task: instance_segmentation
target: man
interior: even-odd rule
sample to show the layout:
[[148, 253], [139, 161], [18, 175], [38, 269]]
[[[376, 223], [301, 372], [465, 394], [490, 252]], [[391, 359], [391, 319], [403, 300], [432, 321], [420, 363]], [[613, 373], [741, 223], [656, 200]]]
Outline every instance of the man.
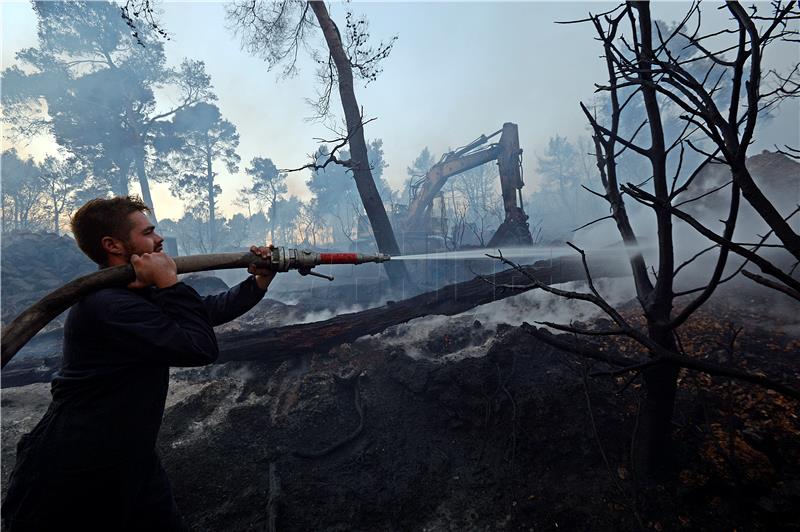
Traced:
[[[105, 289], [89, 295], [71, 308], [65, 324], [62, 368], [52, 382], [52, 405], [31, 433], [22, 437], [17, 449], [17, 460], [2, 511], [8, 531], [91, 530], [185, 530], [155, 448], [168, 388], [170, 366], [198, 366], [212, 363], [219, 354], [213, 327], [242, 315], [261, 300], [275, 273], [250, 267], [251, 277], [223, 294], [201, 298], [192, 288], [178, 281], [174, 261], [161, 250], [163, 240], [145, 214], [149, 209], [137, 196], [92, 200], [77, 211], [72, 219], [72, 230], [79, 247], [102, 268], [132, 263], [137, 279], [126, 288]], [[266, 258], [270, 248], [253, 246], [250, 250]]]

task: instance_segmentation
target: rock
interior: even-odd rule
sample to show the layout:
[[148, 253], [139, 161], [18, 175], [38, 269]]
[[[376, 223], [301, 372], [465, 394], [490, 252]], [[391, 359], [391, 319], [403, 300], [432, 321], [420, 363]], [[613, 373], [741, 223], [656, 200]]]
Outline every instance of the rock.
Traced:
[[0, 251], [0, 277], [2, 281], [2, 320], [4, 325], [43, 296], [75, 278], [97, 270], [97, 265], [84, 255], [73, 239], [67, 236], [58, 236], [52, 233], [13, 232], [4, 234]]

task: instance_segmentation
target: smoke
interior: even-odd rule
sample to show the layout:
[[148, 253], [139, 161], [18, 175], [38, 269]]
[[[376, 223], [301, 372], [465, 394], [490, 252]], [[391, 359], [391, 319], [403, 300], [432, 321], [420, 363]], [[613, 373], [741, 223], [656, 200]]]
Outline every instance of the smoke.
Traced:
[[[601, 315], [602, 311], [588, 302], [568, 299], [537, 290], [532, 290], [521, 294], [480, 306], [471, 311], [475, 317], [495, 327], [501, 323], [518, 326], [525, 322], [545, 321], [559, 323], [568, 323], [572, 321], [585, 321]], [[629, 278], [619, 279], [612, 278], [596, 280], [595, 285], [601, 295], [612, 305], [616, 306], [629, 300], [635, 296], [633, 283]], [[552, 286], [568, 291], [589, 292], [585, 282], [571, 282]]]
[[455, 316], [433, 315], [415, 319], [392, 327], [377, 335], [362, 337], [357, 343], [367, 343], [376, 342], [384, 348], [399, 348], [408, 356], [415, 359], [427, 359], [442, 362], [454, 361], [466, 358], [484, 356], [491, 345], [495, 327], [485, 327], [469, 314]]
[[[400, 348], [407, 356], [417, 359], [427, 359], [445, 363], [472, 357], [484, 356], [493, 342], [499, 324], [518, 326], [525, 322], [544, 321], [567, 324], [578, 321], [588, 321], [601, 315], [602, 311], [587, 302], [567, 299], [536, 290], [531, 291], [480, 306], [455, 316], [429, 315], [394, 326], [379, 334], [361, 338], [357, 342], [379, 342], [382, 346]], [[611, 305], [618, 305], [631, 299], [634, 295], [634, 288], [630, 279], [600, 279], [595, 284], [600, 293]], [[587, 291], [586, 282], [571, 282], [553, 286], [568, 291]]]
[[[731, 186], [723, 186], [732, 179], [727, 165], [710, 164], [703, 169], [688, 190], [678, 200], [684, 201], [699, 197], [720, 186], [718, 191], [679, 207], [708, 228], [720, 234], [724, 228], [723, 222], [729, 215]], [[787, 216], [794, 208], [800, 195], [800, 165], [779, 154], [764, 152], [748, 159], [748, 168], [765, 194], [783, 216]], [[625, 200], [630, 220], [648, 266], [658, 267], [658, 235], [655, 215], [651, 209], [640, 205], [626, 196]], [[676, 268], [711, 246], [711, 242], [682, 220], [672, 217], [673, 250]], [[704, 286], [708, 283], [719, 253], [718, 248], [702, 253], [694, 262], [682, 268], [675, 280], [676, 290], [682, 291]], [[740, 243], [758, 243], [769, 231], [769, 227], [743, 197], [740, 202], [733, 241]], [[613, 220], [606, 220], [576, 233], [573, 241], [580, 247], [595, 248], [620, 242], [620, 236]], [[759, 253], [787, 271], [792, 263], [788, 253], [774, 248], [761, 249]], [[731, 252], [726, 265], [725, 276], [734, 273], [745, 260]], [[792, 222], [795, 227], [800, 227], [800, 216], [795, 216]], [[778, 244], [774, 235], [766, 240], [766, 244]], [[592, 253], [586, 252], [591, 262]], [[772, 297], [781, 298], [776, 292]], [[651, 279], [656, 280], [651, 270]]]

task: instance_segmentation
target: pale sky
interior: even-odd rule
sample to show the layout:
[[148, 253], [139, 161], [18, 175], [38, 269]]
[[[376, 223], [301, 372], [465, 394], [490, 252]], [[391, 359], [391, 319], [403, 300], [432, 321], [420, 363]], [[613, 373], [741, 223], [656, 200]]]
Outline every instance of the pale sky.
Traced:
[[[366, 139], [382, 138], [387, 166], [384, 175], [397, 190], [407, 177], [406, 168], [427, 145], [438, 158], [446, 149], [461, 146], [483, 134], [495, 132], [507, 121], [519, 124], [526, 186], [536, 187], [536, 157], [544, 153], [549, 138], [557, 134], [574, 139], [588, 130], [577, 103], [593, 99], [594, 82], [604, 82], [604, 66], [599, 57], [601, 52], [590, 24], [559, 26], [553, 21], [583, 18], [587, 13], [604, 11], [612, 4], [561, 2], [353, 2], [350, 8], [367, 16], [373, 41], [399, 37], [378, 81], [357, 87], [357, 97], [367, 116], [378, 118], [366, 126]], [[169, 64], [178, 64], [184, 57], [203, 60], [218, 95], [221, 113], [239, 129], [241, 165], [237, 175], [229, 175], [219, 167], [223, 210], [229, 217], [235, 210], [231, 203], [247, 180], [243, 170], [253, 157], [270, 157], [281, 169], [307, 164], [307, 155], [316, 149], [315, 137], [330, 138], [333, 134], [322, 125], [304, 120], [313, 113], [304, 100], [316, 96], [314, 65], [303, 55], [297, 77], [280, 80], [280, 70], [268, 71], [265, 63], [241, 50], [239, 40], [226, 27], [223, 2], [162, 2], [161, 25], [171, 34], [165, 48]], [[36, 44], [36, 21], [29, 2], [0, 0], [2, 27], [2, 69], [13, 64], [16, 51]], [[800, 145], [800, 108], [796, 102], [787, 106], [761, 130], [753, 154], [776, 143]], [[184, 212], [181, 203], [170, 195], [166, 185], [154, 185], [154, 202], [159, 218], [177, 218]], [[688, 4], [681, 2], [656, 2], [652, 17], [670, 22], [679, 19]], [[800, 47], [784, 47], [767, 60], [781, 68], [800, 59]], [[19, 150], [40, 159], [54, 146], [43, 139], [34, 139]], [[304, 184], [307, 172], [290, 174], [289, 191], [303, 198], [310, 196]], [[333, 18], [343, 27], [346, 5], [336, 2], [330, 7]], [[720, 13], [711, 2], [704, 9], [704, 21], [719, 22]], [[341, 116], [338, 99], [331, 106]]]

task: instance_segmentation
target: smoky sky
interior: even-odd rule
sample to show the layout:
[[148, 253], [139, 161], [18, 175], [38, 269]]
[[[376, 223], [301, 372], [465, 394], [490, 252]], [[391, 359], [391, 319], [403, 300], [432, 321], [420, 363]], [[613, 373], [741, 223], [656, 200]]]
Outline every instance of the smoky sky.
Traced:
[[[536, 158], [544, 153], [549, 138], [558, 134], [573, 139], [588, 134], [587, 124], [579, 109], [579, 101], [593, 102], [595, 83], [605, 80], [600, 51], [590, 24], [560, 25], [556, 21], [574, 20], [606, 9], [614, 4], [559, 2], [354, 2], [348, 6], [369, 19], [374, 42], [399, 37], [379, 79], [365, 86], [363, 82], [357, 86], [357, 95], [367, 117], [377, 119], [366, 126], [366, 139], [383, 138], [386, 163], [384, 177], [398, 190], [407, 177], [406, 169], [426, 145], [436, 156], [500, 128], [505, 121], [519, 124], [526, 186], [537, 187]], [[265, 63], [241, 50], [239, 39], [226, 27], [224, 4], [213, 2], [161, 2], [161, 21], [172, 39], [164, 44], [168, 62], [176, 66], [184, 57], [203, 60], [219, 98], [218, 105], [223, 116], [237, 127], [241, 138], [239, 153], [244, 162], [256, 157], [271, 158], [280, 168], [296, 167], [308, 162], [307, 155], [316, 149], [315, 137], [330, 138], [341, 119], [326, 124], [305, 120], [313, 114], [305, 101], [318, 91], [314, 61], [301, 51], [297, 76], [281, 80], [280, 69], [268, 71]], [[13, 63], [13, 55], [22, 48], [35, 45], [36, 22], [28, 2], [2, 2], [3, 69]], [[800, 144], [800, 108], [796, 102], [786, 105], [759, 129], [753, 153], [777, 144]], [[224, 213], [231, 216], [236, 191], [248, 181], [243, 171], [230, 175], [220, 168], [221, 200]], [[154, 186], [154, 201], [162, 216], [178, 217], [183, 205], [169, 194], [167, 185]], [[678, 20], [689, 4], [681, 2], [660, 2], [653, 5], [653, 18], [669, 22]], [[797, 46], [777, 49], [766, 61], [782, 69], [800, 55]], [[40, 158], [54, 147], [52, 142], [36, 138], [22, 150]], [[290, 175], [289, 192], [307, 198], [306, 173]], [[704, 22], [714, 29], [725, 19], [711, 4], [704, 11]], [[341, 25], [347, 6], [336, 2], [330, 7], [333, 16]], [[175, 100], [174, 94], [156, 93], [160, 106], [167, 109]]]

